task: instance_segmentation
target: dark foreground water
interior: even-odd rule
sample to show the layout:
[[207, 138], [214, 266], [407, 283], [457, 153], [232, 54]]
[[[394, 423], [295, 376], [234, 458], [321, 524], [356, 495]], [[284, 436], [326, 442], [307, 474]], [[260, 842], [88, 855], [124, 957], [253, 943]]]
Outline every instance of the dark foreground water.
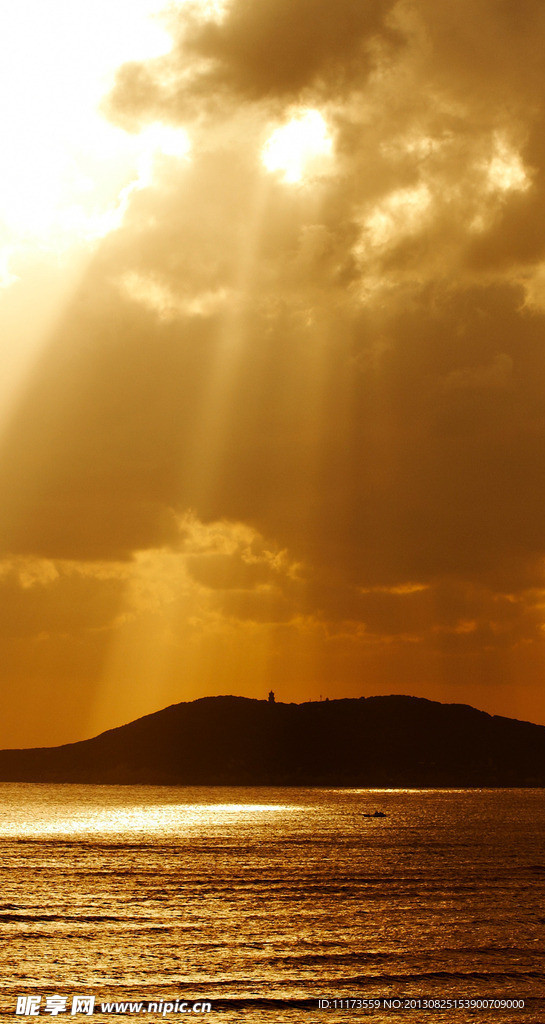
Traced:
[[[371, 1020], [375, 1022], [545, 1022], [544, 954], [545, 938], [545, 803], [543, 790], [465, 791], [397, 791], [224, 788], [90, 787], [0, 784], [0, 845], [1, 1021], [37, 1018], [14, 1015], [18, 996], [40, 996], [39, 1020], [86, 1020], [87, 1013], [70, 1014], [73, 996], [95, 996], [94, 1020], [114, 1020], [117, 1015], [100, 1011], [101, 1002], [132, 1001], [212, 1002], [213, 1012], [189, 1017], [221, 1022]], [[125, 1019], [180, 1020], [188, 1018], [165, 1008], [124, 1014]], [[481, 1000], [481, 1005], [455, 1007], [453, 1000]], [[391, 1000], [368, 1010], [362, 1000]], [[387, 812], [386, 818], [366, 818], [376, 808]], [[329, 1000], [329, 1008], [318, 1009], [318, 999]], [[496, 1000], [496, 1006], [485, 1008], [482, 1000]], [[526, 1005], [501, 1008], [514, 1000]]]

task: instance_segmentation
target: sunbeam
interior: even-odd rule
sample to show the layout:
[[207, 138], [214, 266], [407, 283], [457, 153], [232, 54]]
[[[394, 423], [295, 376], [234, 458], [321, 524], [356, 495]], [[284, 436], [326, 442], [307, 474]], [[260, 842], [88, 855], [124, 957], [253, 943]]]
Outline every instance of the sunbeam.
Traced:
[[[467, 12], [462, 39], [450, 5], [432, 18], [427, 4], [262, 0], [185, 0], [162, 8], [158, 0], [87, 4], [25, 0], [0, 14], [3, 149], [0, 164], [0, 540], [0, 650], [10, 742], [29, 743], [39, 735], [52, 705], [51, 736], [67, 740], [181, 699], [231, 691], [262, 697], [270, 688], [293, 700], [405, 690], [537, 718], [545, 652], [542, 445], [543, 342], [542, 151], [539, 130], [542, 13], [516, 37], [485, 5]], [[464, 59], [478, 43], [480, 62]]]

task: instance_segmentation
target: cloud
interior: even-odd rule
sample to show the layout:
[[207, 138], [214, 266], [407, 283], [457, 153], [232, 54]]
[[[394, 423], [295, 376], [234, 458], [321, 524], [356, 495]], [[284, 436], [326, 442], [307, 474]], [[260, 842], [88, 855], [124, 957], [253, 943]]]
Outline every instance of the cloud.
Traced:
[[108, 111], [122, 121], [167, 112], [171, 115], [189, 116], [196, 103], [213, 106], [231, 96], [250, 101], [283, 99], [291, 101], [312, 90], [324, 93], [328, 88], [341, 89], [352, 84], [352, 78], [364, 79], [376, 61], [376, 43], [399, 43], [397, 33], [388, 23], [387, 16], [393, 5], [392, 0], [377, 0], [373, 3], [361, 3], [357, 0], [338, 0], [334, 6], [323, 0], [263, 0], [257, 5], [248, 0], [231, 0], [221, 18], [208, 17], [198, 5], [189, 4], [180, 9], [172, 28], [179, 39], [171, 55], [146, 64], [133, 62], [121, 68]]
[[[545, 432], [544, 286], [543, 5], [529, 0], [513, 15], [508, 4], [492, 2], [323, 3], [319, 0], [232, 1], [218, 17], [189, 4], [171, 14], [175, 44], [170, 56], [122, 68], [108, 105], [113, 117], [134, 130], [153, 119], [186, 127], [193, 139], [188, 160], [161, 159], [147, 181], [128, 195], [123, 220], [102, 243], [75, 299], [56, 328], [3, 439], [0, 458], [4, 555], [28, 559], [27, 582], [51, 564], [110, 565], [123, 591], [124, 612], [104, 595], [104, 620], [127, 629], [170, 617], [193, 651], [197, 631], [242, 651], [258, 637], [292, 679], [301, 658], [308, 672], [360, 686], [362, 664], [387, 685], [406, 667], [409, 679], [470, 678], [505, 679], [500, 653], [508, 651], [520, 679], [528, 671], [536, 688], [544, 645], [541, 624], [545, 558], [543, 451]], [[302, 165], [291, 178], [265, 166], [262, 152], [314, 111], [332, 148], [326, 162]], [[43, 583], [51, 595], [59, 584], [53, 577]]]
[[0, 561], [0, 636], [2, 641], [23, 638], [28, 640], [45, 642], [53, 636], [71, 638], [111, 627], [123, 595], [124, 579], [116, 572], [98, 572], [92, 575], [81, 570], [79, 563], [70, 563], [24, 557]]

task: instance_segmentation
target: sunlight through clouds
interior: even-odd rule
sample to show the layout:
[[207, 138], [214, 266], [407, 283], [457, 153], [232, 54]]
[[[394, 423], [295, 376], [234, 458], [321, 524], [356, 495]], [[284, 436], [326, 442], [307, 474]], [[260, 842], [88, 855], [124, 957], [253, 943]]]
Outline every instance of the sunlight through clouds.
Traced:
[[[96, 0], [23, 0], [1, 9], [0, 216], [0, 672], [9, 714], [0, 724], [10, 742], [42, 740], [43, 723], [36, 710], [27, 729], [20, 708], [51, 708], [61, 716], [50, 737], [64, 741], [156, 709], [160, 703], [231, 691], [262, 698], [278, 679], [290, 700], [405, 688], [436, 699], [447, 686], [466, 702], [489, 687], [486, 708], [537, 714], [545, 663], [545, 641], [531, 593], [544, 590], [543, 446], [545, 441], [543, 330], [545, 279], [543, 139], [545, 4], [527, 0], [524, 18], [489, 0], [434, 4], [429, 0], [172, 0]], [[520, 702], [497, 697], [512, 668], [528, 695]]]
[[171, 49], [172, 40], [155, 16], [163, 5], [154, 0], [120, 0], [113, 5], [100, 0], [91, 6], [54, 0], [45, 5], [36, 0], [24, 0], [16, 5], [3, 5], [0, 20], [1, 47], [0, 85], [4, 99], [0, 113], [0, 136], [4, 141], [0, 155], [0, 242], [9, 271], [3, 273], [4, 283], [10, 283], [9, 263], [16, 250], [37, 240], [47, 248], [58, 250], [81, 240], [99, 237], [111, 227], [111, 208], [117, 204], [120, 188], [136, 174], [142, 178], [142, 164], [150, 165], [152, 150], [182, 155], [172, 129], [145, 131], [133, 138], [108, 123], [99, 112], [100, 103], [121, 60], [152, 58]]
[[170, 126], [158, 123], [154, 123], [140, 132], [138, 136], [138, 182], [140, 187], [144, 187], [152, 182], [155, 161], [161, 156], [170, 157], [180, 160], [187, 159], [191, 148], [191, 143], [187, 132], [182, 128], [174, 128]]
[[529, 188], [531, 183], [519, 154], [509, 146], [505, 140], [497, 139], [494, 154], [486, 167], [489, 190], [501, 193], [525, 191]]
[[198, 293], [190, 296], [176, 293], [162, 282], [135, 272], [127, 272], [117, 281], [120, 292], [131, 300], [154, 312], [162, 321], [169, 322], [183, 316], [209, 316], [220, 311], [225, 306], [229, 296], [228, 290], [223, 288]]
[[431, 195], [429, 189], [426, 185], [421, 185], [415, 188], [399, 190], [392, 193], [372, 211], [366, 219], [364, 224], [367, 236], [372, 246], [383, 246], [420, 228], [423, 218], [431, 203]]
[[284, 181], [291, 184], [299, 182], [304, 178], [307, 171], [312, 168], [318, 158], [330, 156], [332, 149], [332, 141], [328, 133], [327, 125], [320, 113], [315, 110], [309, 110], [304, 113], [291, 119], [286, 125], [275, 130], [264, 145], [262, 152], [262, 161], [269, 172], [282, 172]]

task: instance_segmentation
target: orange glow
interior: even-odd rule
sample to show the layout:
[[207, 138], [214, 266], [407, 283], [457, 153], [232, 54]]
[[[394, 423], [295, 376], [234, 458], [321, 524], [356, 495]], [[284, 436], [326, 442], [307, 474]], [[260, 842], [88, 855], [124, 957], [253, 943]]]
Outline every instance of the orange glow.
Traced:
[[545, 665], [543, 484], [545, 256], [540, 235], [545, 160], [538, 117], [545, 15], [512, 31], [493, 5], [385, 5], [317, 2], [311, 27], [306, 3], [185, 0], [162, 9], [159, 0], [133, 0], [89, 5], [27, 1], [0, 14], [3, 148], [0, 160], [0, 671], [6, 703], [0, 746], [74, 740], [178, 701], [231, 692], [264, 698], [271, 687], [281, 702], [399, 692], [472, 704], [493, 712], [542, 721], [541, 682]]

